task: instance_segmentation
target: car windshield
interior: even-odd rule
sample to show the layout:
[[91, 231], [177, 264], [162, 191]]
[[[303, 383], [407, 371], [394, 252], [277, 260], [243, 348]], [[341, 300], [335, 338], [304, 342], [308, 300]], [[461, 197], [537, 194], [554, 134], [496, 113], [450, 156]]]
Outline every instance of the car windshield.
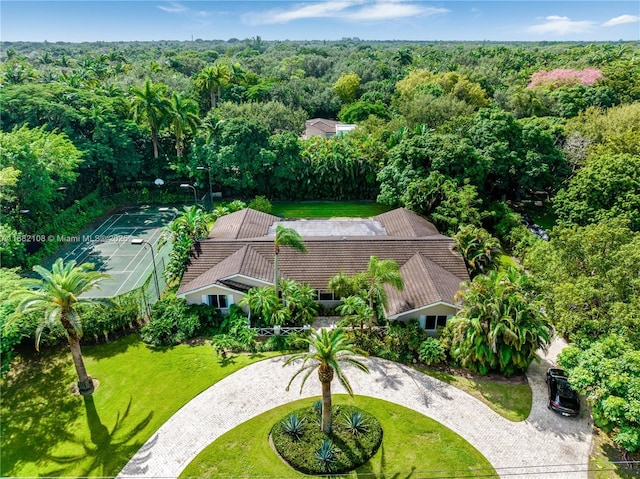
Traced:
[[562, 380], [558, 380], [557, 384], [558, 386], [558, 392], [559, 396], [567, 398], [575, 398], [576, 396], [576, 392], [571, 389], [567, 382]]

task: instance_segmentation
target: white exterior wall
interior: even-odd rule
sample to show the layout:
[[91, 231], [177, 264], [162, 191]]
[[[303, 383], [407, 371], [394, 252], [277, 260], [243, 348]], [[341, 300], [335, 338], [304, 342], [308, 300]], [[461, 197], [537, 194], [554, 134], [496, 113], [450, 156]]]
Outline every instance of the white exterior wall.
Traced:
[[[418, 319], [424, 328], [426, 316], [440, 316], [447, 315], [447, 321], [456, 315], [458, 311], [458, 309], [452, 306], [445, 304], [437, 304], [435, 305], [399, 315], [393, 320], [403, 321], [407, 321], [410, 319]], [[435, 335], [437, 330], [426, 330], [431, 334]]]
[[[178, 297], [184, 297], [188, 304], [208, 304], [207, 299], [208, 295], [223, 295], [227, 296], [227, 305], [235, 304], [237, 305], [244, 294], [226, 288], [222, 288], [218, 286], [213, 285], [211, 286], [194, 292], [181, 295]], [[220, 310], [223, 312], [228, 312], [228, 308]], [[243, 306], [243, 310], [248, 313], [248, 309]]]

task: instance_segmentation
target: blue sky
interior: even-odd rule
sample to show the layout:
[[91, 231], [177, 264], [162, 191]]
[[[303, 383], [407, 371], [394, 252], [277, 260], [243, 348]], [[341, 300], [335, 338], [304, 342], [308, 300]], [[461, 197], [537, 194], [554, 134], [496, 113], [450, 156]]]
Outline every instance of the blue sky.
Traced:
[[556, 1], [538, 0], [501, 0], [495, 1], [475, 0], [435, 1], [413, 0], [340, 0], [278, 1], [259, 0], [207, 1], [167, 1], [153, 0], [131, 1], [100, 0], [60, 1], [2, 0], [0, 4], [0, 39], [4, 41], [109, 41], [219, 39], [260, 37], [265, 40], [334, 40], [346, 37], [358, 37], [365, 40], [408, 40], [577, 41], [640, 40], [640, 2], [636, 0], [611, 1], [593, 0]]

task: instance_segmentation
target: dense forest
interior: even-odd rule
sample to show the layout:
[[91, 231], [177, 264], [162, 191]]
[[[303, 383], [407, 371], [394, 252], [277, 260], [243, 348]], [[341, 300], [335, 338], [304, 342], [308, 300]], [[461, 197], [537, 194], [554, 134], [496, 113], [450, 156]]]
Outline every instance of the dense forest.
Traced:
[[[39, 242], [37, 235], [74, 234], [112, 204], [157, 196], [188, 201], [190, 192], [178, 186], [191, 181], [201, 195], [212, 185], [226, 197], [248, 199], [260, 195], [273, 200], [374, 200], [389, 206], [403, 206], [429, 217], [444, 234], [453, 235], [468, 225], [488, 230], [533, 276], [529, 282], [558, 333], [573, 343], [560, 358], [575, 385], [592, 400], [595, 422], [613, 433], [619, 445], [631, 452], [640, 448], [640, 195], [640, 48], [637, 43], [579, 43], [367, 42], [352, 40], [329, 42], [266, 42], [257, 37], [247, 40], [131, 43], [3, 43], [0, 61], [0, 198], [2, 205], [0, 248], [3, 268], [25, 268], [37, 263], [56, 246]], [[326, 118], [357, 125], [353, 131], [332, 138], [302, 137], [307, 119]], [[549, 230], [550, 241], [539, 240], [521, 221], [526, 214]]]

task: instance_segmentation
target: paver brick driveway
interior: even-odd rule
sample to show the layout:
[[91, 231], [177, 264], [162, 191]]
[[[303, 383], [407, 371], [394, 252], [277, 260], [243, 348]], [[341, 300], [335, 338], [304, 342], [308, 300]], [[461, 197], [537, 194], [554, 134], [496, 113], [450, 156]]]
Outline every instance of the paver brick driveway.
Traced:
[[[578, 418], [564, 418], [546, 409], [546, 388], [544, 374], [561, 348], [561, 343], [555, 342], [541, 364], [532, 364], [527, 374], [533, 391], [533, 408], [527, 421], [514, 423], [503, 418], [479, 401], [457, 389], [405, 366], [377, 358], [366, 359], [371, 372], [369, 376], [357, 370], [347, 370], [355, 394], [369, 396], [393, 402], [418, 411], [440, 422], [465, 438], [485, 456], [502, 477], [536, 479], [586, 479], [591, 439], [591, 420], [585, 407]], [[200, 451], [228, 430], [270, 409], [303, 397], [319, 396], [320, 386], [310, 378], [300, 396], [295, 382], [289, 393], [284, 390], [295, 369], [281, 366], [285, 359], [281, 357], [267, 360], [249, 366], [220, 381], [189, 402], [163, 425], [128, 463], [118, 477], [157, 477], [168, 478], [177, 477]], [[336, 381], [332, 387], [335, 393], [345, 393]]]

